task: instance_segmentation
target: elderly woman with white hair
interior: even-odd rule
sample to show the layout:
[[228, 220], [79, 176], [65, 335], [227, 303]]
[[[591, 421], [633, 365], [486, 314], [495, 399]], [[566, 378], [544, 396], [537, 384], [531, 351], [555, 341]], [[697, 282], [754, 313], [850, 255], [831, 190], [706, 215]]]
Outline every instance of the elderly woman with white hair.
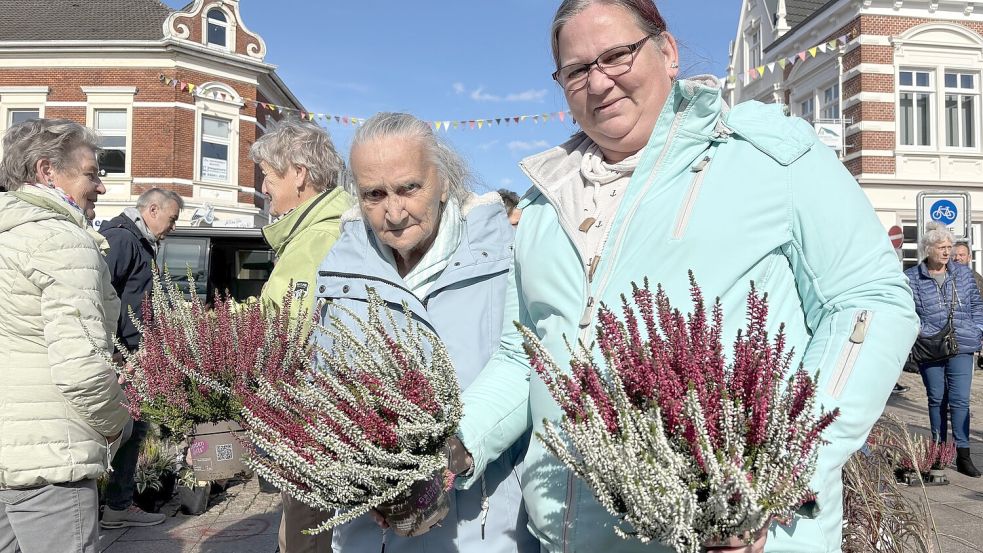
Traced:
[[[473, 380], [497, 348], [503, 325], [507, 278], [512, 262], [513, 231], [498, 193], [477, 196], [468, 189], [469, 173], [461, 157], [437, 138], [428, 124], [405, 113], [380, 113], [368, 119], [354, 135], [350, 158], [358, 206], [345, 216], [341, 237], [319, 269], [318, 297], [327, 302], [324, 315], [344, 315], [333, 306], [343, 306], [361, 316], [367, 315], [367, 288], [374, 288], [389, 306], [395, 306], [391, 314], [399, 321], [405, 314], [398, 306], [407, 305], [412, 317], [435, 330], [445, 344], [452, 359], [462, 388]], [[339, 552], [377, 551], [383, 538], [386, 553], [481, 551], [486, 553], [539, 552], [539, 545], [527, 531], [516, 464], [521, 461], [527, 441], [521, 440], [489, 465], [481, 484], [469, 491], [458, 491], [451, 495], [450, 514], [442, 525], [416, 537], [383, 535], [370, 515], [334, 529], [333, 550]], [[320, 346], [329, 347], [327, 336], [320, 336]]]
[[973, 368], [973, 353], [980, 350], [983, 324], [983, 300], [970, 269], [952, 259], [951, 255], [954, 239], [952, 233], [942, 225], [932, 223], [920, 240], [925, 257], [922, 262], [906, 271], [914, 298], [916, 310], [921, 323], [921, 329], [913, 354], [919, 351], [919, 346], [942, 334], [951, 325], [955, 335], [958, 351], [950, 357], [939, 359], [916, 359], [928, 395], [928, 408], [933, 441], [946, 441], [948, 424], [951, 417], [952, 434], [957, 450], [956, 469], [961, 473], [971, 477], [981, 477], [971, 458], [969, 443], [969, 430], [970, 424], [969, 399]]
[[[345, 166], [326, 130], [313, 123], [294, 119], [287, 119], [276, 124], [252, 145], [249, 156], [259, 165], [264, 177], [262, 190], [268, 199], [268, 210], [277, 220], [263, 228], [263, 234], [276, 256], [275, 266], [261, 293], [261, 300], [265, 310], [279, 310], [288, 291], [293, 295], [290, 317], [313, 312], [313, 288], [317, 268], [339, 236], [341, 215], [352, 205], [351, 196], [338, 185]], [[279, 546], [281, 553], [314, 553], [327, 549], [330, 535], [305, 535], [302, 530], [317, 526], [327, 519], [327, 515], [312, 509], [284, 494], [283, 511], [279, 533]]]

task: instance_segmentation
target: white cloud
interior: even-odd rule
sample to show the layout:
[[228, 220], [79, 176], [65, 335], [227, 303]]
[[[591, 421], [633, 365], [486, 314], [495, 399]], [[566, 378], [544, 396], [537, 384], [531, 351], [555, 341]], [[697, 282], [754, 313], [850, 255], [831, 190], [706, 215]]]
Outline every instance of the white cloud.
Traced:
[[544, 140], [532, 141], [534, 142], [524, 141], [513, 141], [509, 142], [508, 147], [510, 151], [515, 152], [529, 151], [534, 150], [547, 148], [550, 144]]
[[[488, 93], [484, 91], [484, 87], [480, 87], [470, 92], [470, 98], [475, 101], [484, 102], [542, 102], [547, 93], [547, 89], [540, 89], [536, 90], [532, 89], [514, 93], [509, 93], [504, 96]], [[457, 85], [461, 83], [455, 83], [455, 90], [458, 90]]]
[[492, 101], [497, 102], [503, 99], [501, 97], [483, 92], [483, 88], [479, 87], [479, 88], [472, 91], [470, 95], [471, 99], [477, 101]]
[[498, 144], [500, 140], [493, 140], [489, 142], [488, 142], [478, 145], [478, 148], [483, 151], [488, 151]]
[[465, 88], [464, 84], [459, 82], [456, 82], [452, 84], [453, 89], [456, 94], [462, 94], [465, 92]]
[[529, 90], [517, 93], [513, 93], [506, 96], [505, 101], [527, 101], [542, 102], [547, 93], [547, 89], [540, 89], [538, 90]]
[[499, 180], [499, 184], [503, 187], [509, 187], [513, 184], [513, 180], [509, 178], [503, 178]]

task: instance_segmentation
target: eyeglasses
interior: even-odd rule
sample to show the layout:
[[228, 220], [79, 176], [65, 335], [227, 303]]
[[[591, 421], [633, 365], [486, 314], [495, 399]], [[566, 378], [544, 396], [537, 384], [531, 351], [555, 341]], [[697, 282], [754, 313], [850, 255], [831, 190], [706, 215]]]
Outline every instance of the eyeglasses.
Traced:
[[589, 76], [591, 67], [596, 65], [599, 70], [610, 78], [627, 73], [631, 70], [637, 51], [653, 35], [647, 35], [636, 43], [614, 47], [600, 54], [594, 61], [584, 64], [570, 64], [559, 69], [552, 74], [552, 78], [563, 88], [569, 92], [574, 92], [586, 86]]

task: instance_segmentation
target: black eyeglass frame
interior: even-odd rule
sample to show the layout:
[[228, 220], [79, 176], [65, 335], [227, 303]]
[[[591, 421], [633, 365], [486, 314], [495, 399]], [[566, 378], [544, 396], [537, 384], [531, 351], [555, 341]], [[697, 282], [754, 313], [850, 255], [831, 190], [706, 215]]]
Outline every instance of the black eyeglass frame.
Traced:
[[[625, 45], [616, 46], [604, 51], [596, 58], [592, 62], [583, 64], [571, 64], [561, 67], [551, 74], [551, 77], [565, 90], [573, 91], [580, 90], [583, 86], [573, 89], [569, 89], [561, 83], [559, 77], [561, 72], [570, 67], [586, 67], [587, 80], [585, 80], [584, 87], [586, 85], [590, 75], [590, 70], [592, 66], [596, 66], [601, 72], [609, 77], [616, 77], [628, 73], [631, 69], [638, 51], [644, 44], [648, 40], [658, 35], [646, 35], [637, 42]], [[600, 62], [601, 58], [613, 51], [626, 47], [631, 57], [626, 69], [620, 73], [612, 74], [608, 73]]]

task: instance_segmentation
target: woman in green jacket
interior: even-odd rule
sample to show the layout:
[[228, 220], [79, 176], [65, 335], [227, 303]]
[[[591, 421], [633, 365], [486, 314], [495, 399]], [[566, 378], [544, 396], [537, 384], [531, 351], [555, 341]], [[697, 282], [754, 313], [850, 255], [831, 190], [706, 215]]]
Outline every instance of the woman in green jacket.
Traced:
[[[314, 290], [317, 268], [340, 235], [340, 217], [352, 204], [351, 198], [338, 184], [345, 166], [327, 132], [316, 124], [293, 119], [283, 121], [256, 141], [250, 149], [251, 158], [259, 165], [264, 176], [262, 189], [268, 200], [269, 211], [277, 220], [263, 228], [263, 234], [276, 256], [274, 268], [261, 293], [261, 301], [265, 309], [280, 309], [287, 294], [292, 294], [291, 316], [296, 317], [302, 312], [309, 316], [313, 312]], [[330, 533], [312, 536], [302, 534], [301, 530], [317, 526], [327, 519], [326, 515], [314, 510], [284, 494], [279, 540], [280, 551], [284, 553], [312, 553], [330, 549]]]
[[[680, 80], [677, 45], [651, 0], [564, 0], [557, 12], [551, 33], [557, 80], [582, 131], [562, 145], [520, 163], [533, 185], [522, 201], [501, 348], [464, 395], [465, 414], [458, 434], [473, 458], [473, 475], [460, 485], [471, 486], [486, 465], [528, 430], [541, 431], [544, 419], [558, 421], [563, 414], [538, 376], [531, 373], [513, 319], [532, 329], [562, 367], [570, 360], [566, 343], [591, 342], [598, 305], [617, 305], [634, 282], [661, 283], [675, 306], [689, 304], [688, 268], [693, 270], [706, 298], [721, 298], [726, 337], [743, 326], [750, 281], [768, 295], [770, 333], [784, 321], [787, 344], [797, 353], [794, 362], [819, 375], [819, 401], [826, 409], [840, 408], [841, 415], [825, 434], [812, 487], [818, 492], [815, 517], [796, 516], [789, 526], [774, 524], [767, 536], [767, 550], [787, 552], [839, 551], [842, 520], [841, 466], [859, 448], [880, 414], [918, 329], [911, 294], [885, 233], [855, 180], [805, 121], [784, 116], [781, 106], [749, 102], [727, 110], [715, 77]], [[611, 528], [618, 523], [594, 498], [590, 489], [533, 439], [525, 459], [522, 486], [531, 529], [548, 552], [623, 552], [667, 550], [658, 544], [621, 540]]]

